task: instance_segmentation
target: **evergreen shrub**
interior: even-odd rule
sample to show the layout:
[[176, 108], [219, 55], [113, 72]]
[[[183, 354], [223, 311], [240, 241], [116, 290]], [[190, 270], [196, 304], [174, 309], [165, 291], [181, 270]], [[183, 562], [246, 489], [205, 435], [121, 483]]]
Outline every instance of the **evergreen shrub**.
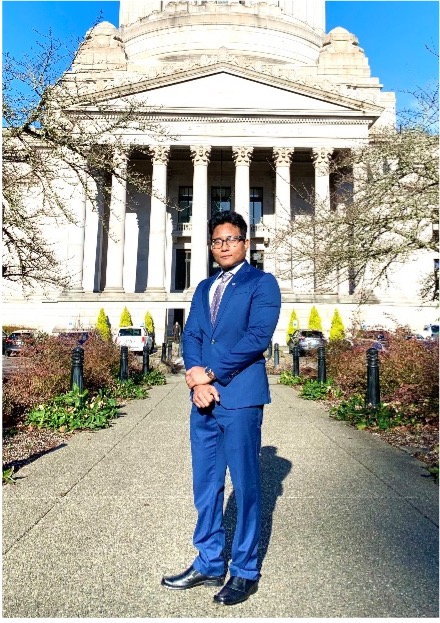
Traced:
[[308, 328], [315, 330], [322, 331], [322, 324], [320, 316], [318, 311], [315, 306], [312, 306], [311, 312], [309, 317]]
[[151, 314], [148, 310], [145, 314], [144, 321], [144, 325], [150, 334], [154, 333], [154, 322]]
[[345, 338], [345, 331], [343, 322], [339, 312], [336, 308], [332, 318], [329, 339], [330, 341], [341, 340]]
[[[286, 344], [290, 343], [289, 342], [290, 337], [298, 328], [299, 330], [299, 323], [297, 315], [295, 311], [296, 310], [292, 310], [288, 327], [286, 335]], [[295, 325], [296, 322], [296, 327]]]
[[107, 317], [103, 308], [101, 308], [98, 317], [96, 326], [96, 330], [103, 340], [111, 341], [112, 338], [110, 325]]
[[121, 314], [120, 320], [119, 327], [123, 327], [132, 326], [133, 324], [132, 320], [131, 315], [127, 307], [125, 306]]

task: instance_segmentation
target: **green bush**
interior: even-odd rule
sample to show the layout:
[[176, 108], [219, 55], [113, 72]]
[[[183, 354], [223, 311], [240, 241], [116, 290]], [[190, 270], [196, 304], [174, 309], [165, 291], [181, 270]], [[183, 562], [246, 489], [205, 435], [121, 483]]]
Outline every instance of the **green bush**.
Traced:
[[144, 379], [147, 384], [151, 386], [158, 385], [165, 385], [166, 383], [166, 378], [165, 376], [160, 370], [152, 369], [148, 374], [144, 375]]
[[148, 389], [145, 385], [137, 383], [135, 378], [130, 378], [124, 382], [117, 380], [113, 388], [110, 390], [112, 395], [118, 398], [129, 399], [142, 399], [148, 397]]
[[312, 306], [311, 312], [309, 317], [308, 328], [315, 330], [322, 331], [322, 325], [320, 316], [315, 306]]
[[127, 307], [125, 306], [121, 314], [120, 320], [119, 327], [125, 327], [132, 326], [133, 324], [132, 320], [131, 315]]
[[417, 421], [413, 418], [405, 416], [393, 406], [382, 402], [376, 407], [365, 404], [365, 397], [358, 395], [354, 395], [349, 400], [343, 401], [337, 406], [330, 409], [330, 416], [336, 419], [346, 421], [360, 429], [371, 428], [378, 428], [382, 430], [388, 430], [393, 427], [412, 424]]
[[289, 342], [290, 337], [298, 328], [299, 330], [299, 323], [297, 315], [295, 311], [296, 310], [292, 310], [288, 327], [286, 335], [286, 344], [290, 343]]
[[[4, 411], [9, 420], [19, 417], [26, 411], [40, 404], [45, 403], [54, 397], [68, 392], [70, 388], [70, 382], [72, 351], [77, 344], [76, 338], [61, 339], [53, 336], [49, 336], [28, 350], [28, 356], [23, 359], [20, 367], [13, 371], [10, 377], [4, 385], [2, 399]], [[84, 386], [92, 393], [96, 393], [102, 388], [114, 386], [119, 369], [120, 352], [117, 346], [111, 342], [105, 341], [96, 333], [91, 333], [87, 342], [83, 345], [84, 351]], [[134, 357], [130, 352], [129, 357], [129, 366], [134, 366]]]
[[46, 428], [66, 432], [79, 429], [95, 429], [108, 427], [110, 419], [117, 417], [118, 413], [117, 400], [101, 392], [90, 398], [88, 390], [79, 391], [76, 386], [73, 390], [58, 396], [47, 402], [31, 410], [26, 419], [26, 424], [41, 428]]
[[98, 317], [96, 326], [96, 330], [103, 340], [110, 341], [112, 338], [110, 324], [103, 308], [101, 308]]
[[309, 400], [323, 400], [329, 397], [332, 387], [332, 381], [328, 381], [325, 383], [323, 383], [314, 379], [307, 379], [304, 383], [301, 389], [300, 397]]
[[304, 378], [303, 380], [300, 376], [294, 376], [291, 371], [287, 370], [283, 370], [285, 371], [282, 371], [279, 377], [278, 383], [283, 384], [289, 386], [293, 386], [298, 385], [304, 382]]
[[331, 324], [329, 339], [331, 341], [341, 340], [345, 338], [345, 331], [342, 319], [337, 309], [335, 309], [332, 319]]
[[[439, 383], [438, 360], [438, 344], [432, 343], [428, 346], [422, 342], [406, 339], [405, 332], [398, 330], [390, 333], [389, 344], [385, 352], [379, 352], [379, 371], [381, 399], [411, 420], [416, 417], [421, 423], [438, 418], [438, 391]], [[327, 372], [341, 390], [343, 397], [347, 399], [354, 395], [366, 396], [366, 380], [367, 368], [366, 353], [372, 341], [355, 340], [353, 347], [342, 341], [331, 343], [327, 349]]]
[[147, 311], [144, 318], [144, 325], [147, 330], [150, 334], [154, 334], [154, 322], [151, 313]]

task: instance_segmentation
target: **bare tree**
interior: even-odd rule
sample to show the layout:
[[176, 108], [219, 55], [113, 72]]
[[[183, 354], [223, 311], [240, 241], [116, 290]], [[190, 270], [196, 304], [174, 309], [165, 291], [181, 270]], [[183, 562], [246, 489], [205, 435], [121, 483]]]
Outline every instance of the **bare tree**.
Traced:
[[[112, 176], [124, 181], [129, 192], [151, 194], [151, 180], [132, 167], [121, 167], [117, 156], [129, 149], [127, 136], [148, 136], [155, 145], [171, 140], [167, 128], [155, 120], [155, 112], [141, 101], [121, 97], [116, 110], [75, 71], [62, 72], [66, 67], [71, 70], [76, 55], [50, 33], [37, 42], [37, 49], [18, 60], [5, 53], [3, 68], [3, 166], [2, 227], [4, 244], [2, 266], [2, 273], [6, 282], [17, 282], [25, 291], [32, 291], [36, 286], [67, 287], [71, 276], [61, 270], [55, 249], [48, 241], [43, 229], [49, 225], [57, 227], [76, 222], [77, 217], [72, 207], [72, 198], [80, 186], [93, 209], [98, 210], [98, 185], [108, 194]], [[149, 153], [146, 144], [136, 145], [137, 153]]]
[[[365, 301], [376, 286], [388, 280], [395, 267], [409, 261], [416, 252], [433, 254], [438, 252], [438, 85], [417, 90], [414, 95], [418, 103], [418, 110], [405, 111], [401, 117], [398, 129], [386, 127], [372, 132], [369, 144], [355, 149], [339, 151], [331, 164], [332, 191], [329, 203], [320, 201], [312, 194], [301, 188], [294, 189], [310, 209], [298, 214], [283, 227], [272, 233], [271, 253], [277, 258], [278, 274], [281, 278], [307, 281], [318, 292], [334, 291], [338, 283], [348, 282], [350, 294], [356, 292], [358, 300]], [[438, 281], [433, 269], [421, 285], [421, 297], [432, 300], [438, 297]]]

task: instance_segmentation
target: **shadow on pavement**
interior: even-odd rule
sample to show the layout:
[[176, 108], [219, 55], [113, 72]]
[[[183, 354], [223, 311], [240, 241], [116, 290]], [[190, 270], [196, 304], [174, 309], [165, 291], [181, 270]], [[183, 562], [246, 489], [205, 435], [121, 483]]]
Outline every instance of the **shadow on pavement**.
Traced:
[[3, 471], [12, 467], [14, 468], [14, 474], [20, 469], [25, 466], [33, 462], [42, 456], [51, 453], [67, 446], [66, 442], [55, 446], [55, 447], [35, 453], [24, 459], [10, 461], [9, 463], [3, 464]]
[[[260, 459], [261, 475], [262, 497], [262, 527], [258, 557], [258, 566], [260, 570], [268, 549], [272, 531], [273, 514], [276, 507], [277, 498], [283, 494], [283, 488], [282, 483], [293, 467], [291, 461], [277, 455], [277, 448], [273, 446], [265, 446], [261, 448]], [[224, 523], [226, 534], [226, 541], [224, 553], [225, 560], [229, 561], [231, 557], [232, 544], [236, 522], [237, 511], [234, 491], [232, 492], [228, 499], [224, 515]]]

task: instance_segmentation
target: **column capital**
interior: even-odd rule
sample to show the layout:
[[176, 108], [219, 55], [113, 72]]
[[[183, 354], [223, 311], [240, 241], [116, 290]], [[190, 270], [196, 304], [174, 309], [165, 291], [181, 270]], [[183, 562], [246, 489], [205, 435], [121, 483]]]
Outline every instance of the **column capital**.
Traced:
[[170, 151], [170, 146], [166, 145], [158, 145], [154, 146], [149, 146], [148, 150], [152, 158], [153, 164], [167, 164], [169, 159]]
[[333, 148], [323, 147], [317, 148], [312, 148], [312, 158], [313, 162], [317, 175], [321, 176], [325, 176], [329, 175], [331, 158], [333, 153]]
[[243, 165], [250, 166], [252, 156], [253, 152], [253, 147], [242, 147], [244, 146], [238, 147], [232, 147], [233, 158], [236, 166], [239, 165]]
[[113, 156], [113, 165], [114, 169], [118, 170], [122, 170], [126, 168], [128, 163], [130, 153], [130, 149], [127, 145], [126, 149], [118, 146], [114, 151]]
[[294, 148], [285, 148], [273, 147], [273, 158], [276, 166], [289, 166], [291, 162], [291, 158], [294, 152]]
[[191, 157], [194, 165], [207, 165], [210, 161], [211, 150], [211, 146], [199, 145], [194, 146], [190, 146]]

